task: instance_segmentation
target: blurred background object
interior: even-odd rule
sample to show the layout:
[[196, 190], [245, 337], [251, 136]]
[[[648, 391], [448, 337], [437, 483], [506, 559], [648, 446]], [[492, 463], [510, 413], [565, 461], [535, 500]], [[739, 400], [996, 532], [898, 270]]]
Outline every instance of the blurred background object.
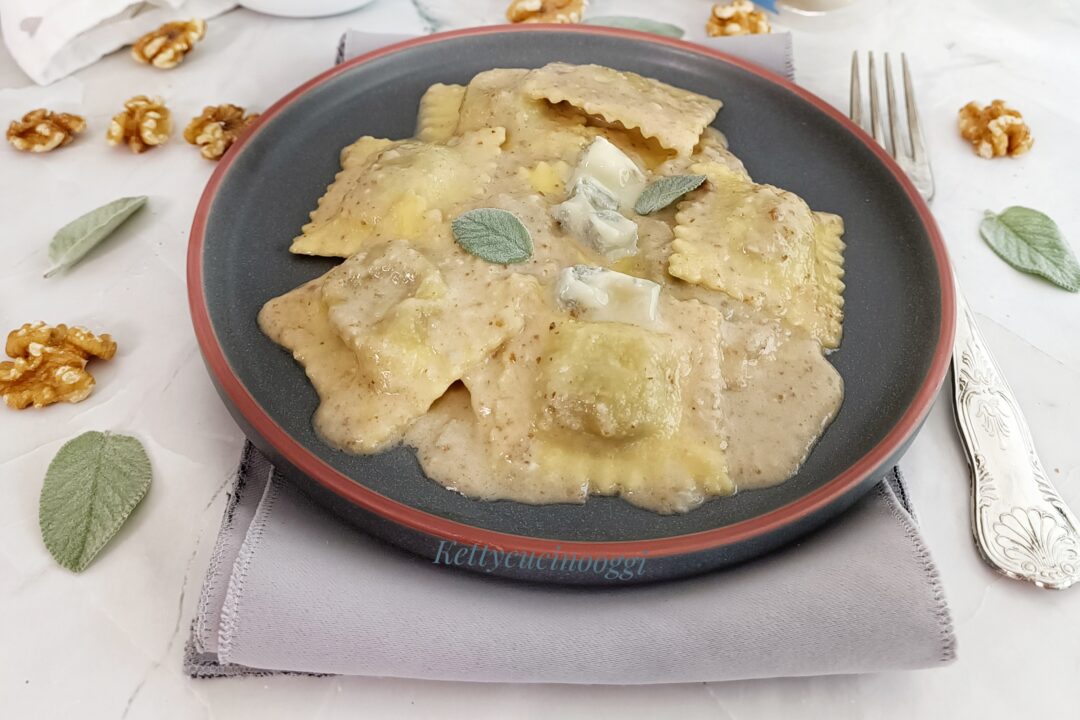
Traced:
[[361, 8], [373, 2], [373, 0], [243, 0], [240, 5], [251, 10], [267, 14], [286, 17], [320, 17], [342, 13]]
[[859, 0], [780, 0], [776, 3], [778, 9], [782, 11], [788, 11], [799, 14], [810, 15], [818, 15], [832, 11], [843, 9], [861, 1]]

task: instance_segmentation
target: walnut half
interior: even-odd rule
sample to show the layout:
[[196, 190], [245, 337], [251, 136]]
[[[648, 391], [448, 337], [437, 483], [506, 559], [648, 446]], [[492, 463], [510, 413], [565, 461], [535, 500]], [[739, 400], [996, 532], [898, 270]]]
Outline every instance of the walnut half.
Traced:
[[245, 114], [245, 108], [232, 104], [205, 107], [199, 116], [191, 120], [184, 131], [184, 137], [187, 142], [200, 147], [201, 154], [208, 159], [218, 160], [249, 126], [259, 117], [259, 113]]
[[117, 345], [108, 334], [96, 335], [82, 327], [71, 327], [61, 324], [54, 327], [40, 322], [33, 324], [26, 324], [7, 335], [6, 352], [13, 360], [0, 363], [0, 395], [9, 406], [15, 409], [23, 409], [31, 406], [42, 407], [58, 402], [79, 402], [89, 395], [95, 383], [93, 376], [85, 369], [89, 358], [111, 359], [116, 353]]
[[134, 43], [131, 53], [135, 60], [162, 69], [170, 69], [180, 64], [188, 52], [206, 35], [206, 21], [199, 19], [186, 21], [169, 22], [148, 33]]
[[511, 23], [577, 23], [581, 21], [587, 6], [587, 0], [513, 0], [505, 13], [507, 18]]
[[970, 102], [959, 110], [958, 127], [962, 137], [970, 142], [978, 155], [984, 158], [990, 159], [1007, 155], [1015, 157], [1028, 151], [1032, 147], [1033, 139], [1029, 127], [1024, 121], [1020, 112], [1006, 106], [1005, 101], [998, 99], [982, 109], [976, 102]]
[[140, 153], [167, 141], [171, 132], [170, 111], [166, 108], [162, 99], [140, 95], [125, 101], [124, 110], [113, 118], [107, 131], [106, 138], [111, 146], [126, 143], [133, 152]]
[[707, 34], [711, 36], [726, 36], [756, 34], [766, 34], [771, 32], [771, 27], [764, 12], [757, 10], [752, 2], [748, 0], [735, 0], [727, 4], [719, 3], [713, 6], [706, 28]]
[[86, 127], [86, 122], [81, 116], [64, 113], [55, 113], [40, 107], [27, 113], [20, 120], [11, 122], [6, 134], [8, 141], [18, 150], [37, 153], [47, 152], [70, 143], [76, 134], [82, 133]]

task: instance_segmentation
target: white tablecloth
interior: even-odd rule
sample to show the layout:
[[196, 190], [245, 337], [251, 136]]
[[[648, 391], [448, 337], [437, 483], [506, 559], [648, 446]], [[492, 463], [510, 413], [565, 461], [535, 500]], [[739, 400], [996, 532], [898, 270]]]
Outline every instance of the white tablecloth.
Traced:
[[[190, 217], [212, 165], [178, 140], [141, 157], [105, 145], [101, 138], [109, 118], [132, 93], [159, 93], [183, 120], [208, 103], [232, 102], [260, 108], [332, 63], [337, 38], [345, 28], [418, 33], [445, 19], [434, 7], [422, 17], [407, 0], [380, 0], [364, 11], [322, 20], [281, 20], [238, 11], [214, 20], [205, 42], [174, 72], [154, 72], [121, 53], [48, 88], [34, 88], [4, 54], [0, 64], [0, 121], [42, 105], [86, 115], [92, 136], [47, 157], [28, 157], [0, 147], [0, 331], [37, 318], [110, 330], [122, 343], [119, 357], [96, 368], [99, 384], [92, 401], [30, 414], [0, 413], [0, 717], [282, 717], [403, 717], [614, 716], [650, 718], [676, 709], [681, 717], [829, 717], [833, 718], [1006, 717], [1061, 711], [1076, 698], [1080, 667], [1080, 589], [1051, 594], [996, 576], [979, 561], [971, 543], [967, 517], [968, 478], [947, 402], [940, 402], [903, 462], [921, 521], [944, 578], [959, 633], [960, 660], [948, 668], [926, 672], [631, 688], [459, 684], [355, 678], [288, 678], [194, 681], [181, 674], [183, 643], [242, 437], [217, 398], [196, 349], [186, 307], [184, 262]], [[1073, 507], [1080, 507], [1080, 298], [1007, 268], [978, 238], [981, 212], [1020, 203], [1048, 212], [1080, 246], [1080, 207], [1075, 202], [1077, 137], [1080, 133], [1080, 97], [1069, 83], [1080, 74], [1076, 45], [1080, 8], [1065, 0], [1017, 5], [1004, 0], [892, 1], [858, 26], [795, 29], [799, 82], [836, 104], [845, 104], [851, 49], [906, 50], [911, 58], [938, 184], [934, 210], [947, 239], [962, 285], [1025, 410], [1050, 474]], [[37, 527], [37, 499], [46, 465], [63, 441], [85, 429], [122, 429], [140, 434], [154, 460], [155, 485], [129, 525], [88, 571], [78, 577], [56, 567], [42, 545]], [[151, 206], [66, 277], [43, 280], [47, 240], [62, 222], [120, 195], [151, 194]], [[969, 99], [1005, 98], [1023, 110], [1037, 139], [1033, 152], [1021, 159], [989, 162], [976, 158], [955, 134], [955, 111]], [[594, 14], [647, 14], [695, 29], [709, 9], [706, 0], [686, 0], [671, 15], [646, 0], [593, 0]], [[462, 2], [456, 24], [492, 15], [490, 2]]]

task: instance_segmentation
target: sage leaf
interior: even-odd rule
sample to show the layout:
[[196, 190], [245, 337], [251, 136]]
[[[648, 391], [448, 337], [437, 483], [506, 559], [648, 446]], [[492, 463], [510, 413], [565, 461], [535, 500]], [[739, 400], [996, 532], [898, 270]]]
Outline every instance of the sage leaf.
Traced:
[[54, 267], [45, 274], [46, 278], [77, 263], [91, 250], [107, 238], [133, 214], [145, 204], [148, 198], [144, 196], [120, 198], [85, 214], [62, 227], [55, 235], [49, 245], [48, 256]]
[[603, 16], [584, 19], [583, 23], [588, 24], [628, 29], [676, 38], [682, 38], [686, 32], [679, 26], [671, 24], [638, 17], [622, 16]]
[[1041, 212], [1021, 206], [1012, 206], [998, 214], [987, 211], [980, 226], [980, 235], [999, 256], [1016, 269], [1041, 276], [1071, 292], [1080, 292], [1080, 264], [1053, 220]]
[[74, 572], [82, 572], [117, 532], [146, 493], [151, 482], [152, 471], [148, 457], [140, 441], [133, 437], [105, 432], [90, 431], [79, 435], [62, 446], [48, 467], [39, 500], [39, 523], [45, 546], [58, 564]]
[[634, 209], [639, 215], [647, 215], [666, 207], [687, 193], [698, 188], [707, 178], [703, 175], [680, 175], [663, 177], [647, 186], [636, 201]]
[[455, 238], [459, 245], [468, 252], [492, 263], [506, 264], [523, 262], [532, 256], [533, 248], [532, 239], [527, 229], [513, 213], [504, 210], [492, 208], [479, 208], [464, 213], [452, 221], [452, 230]]

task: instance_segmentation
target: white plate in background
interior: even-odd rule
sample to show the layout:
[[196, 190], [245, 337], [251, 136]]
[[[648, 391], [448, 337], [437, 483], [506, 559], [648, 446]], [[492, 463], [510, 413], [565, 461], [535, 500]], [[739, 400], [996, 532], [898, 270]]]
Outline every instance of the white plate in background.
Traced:
[[369, 4], [374, 0], [244, 0], [239, 4], [246, 8], [262, 13], [286, 17], [318, 17], [332, 15], [358, 9]]

